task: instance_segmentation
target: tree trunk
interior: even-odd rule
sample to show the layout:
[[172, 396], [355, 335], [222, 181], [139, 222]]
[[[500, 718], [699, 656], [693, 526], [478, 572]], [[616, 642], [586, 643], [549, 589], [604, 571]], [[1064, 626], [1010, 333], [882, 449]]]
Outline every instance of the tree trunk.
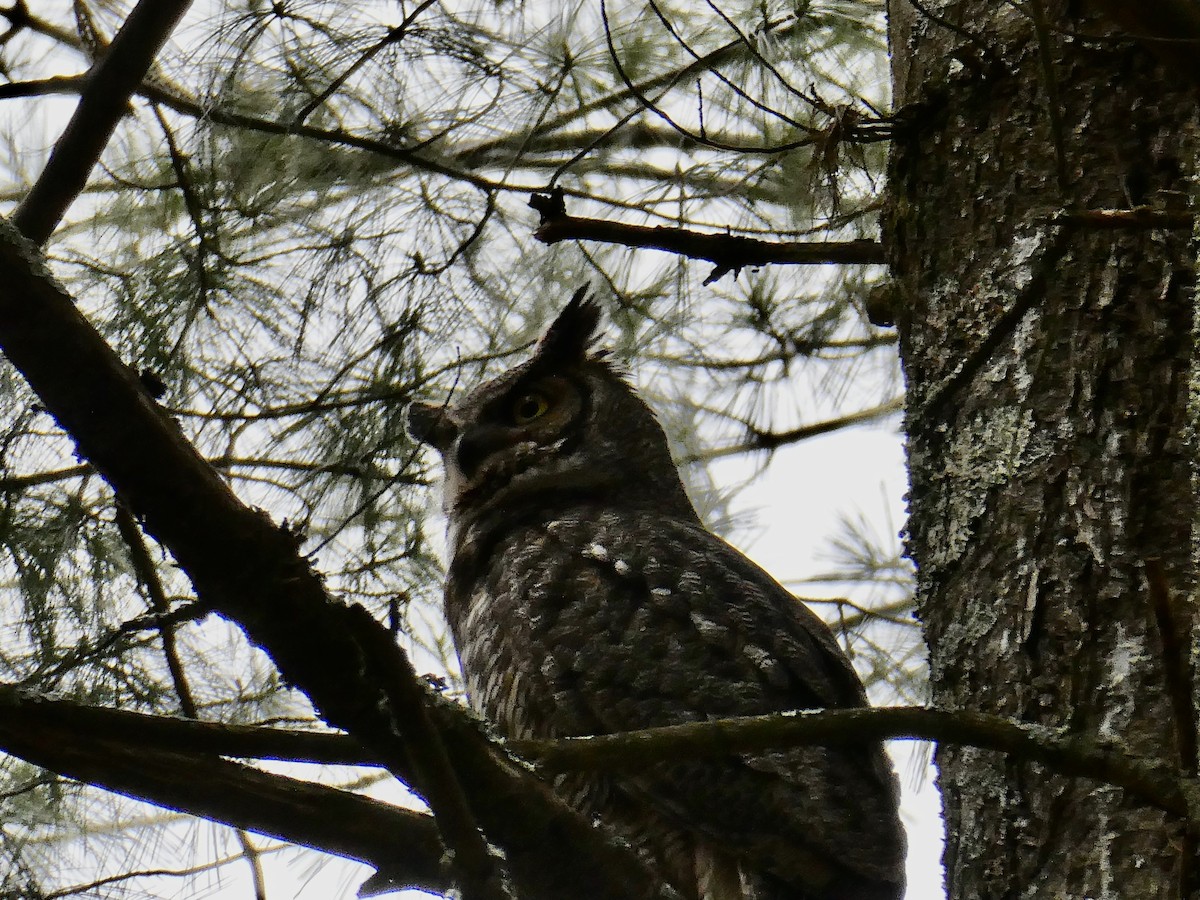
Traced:
[[[1193, 362], [1194, 281], [1189, 203], [1195, 169], [1197, 90], [1131, 40], [1079, 38], [1118, 32], [1104, 20], [1077, 14], [1078, 2], [993, 3], [892, 0], [890, 22], [898, 128], [891, 161], [886, 236], [895, 284], [892, 296], [908, 386], [907, 430], [911, 479], [909, 551], [918, 568], [918, 602], [930, 654], [933, 701], [940, 707], [974, 709], [1086, 733], [1196, 772], [1196, 720], [1190, 656], [1196, 561], [1191, 525], [1196, 521]], [[946, 814], [946, 881], [951, 898], [1184, 898], [1199, 889], [1192, 841], [1178, 821], [1094, 782], [1050, 776], [1042, 767], [992, 753], [942, 746], [937, 755]], [[1153, 207], [1122, 220], [1081, 211]]]

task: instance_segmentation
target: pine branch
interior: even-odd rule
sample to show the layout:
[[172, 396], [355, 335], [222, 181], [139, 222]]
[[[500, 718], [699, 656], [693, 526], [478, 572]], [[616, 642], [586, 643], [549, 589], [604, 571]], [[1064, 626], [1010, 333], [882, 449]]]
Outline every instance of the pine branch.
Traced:
[[[12, 688], [0, 688], [0, 749], [40, 766], [97, 786], [158, 805], [396, 871], [405, 871], [412, 885], [440, 892], [448, 887], [440, 862], [443, 850], [431, 817], [338, 789], [256, 770], [178, 741], [169, 749], [146, 739], [138, 724], [154, 717], [84, 707], [24, 695]], [[205, 723], [165, 719], [196, 729]]]
[[398, 652], [391, 634], [379, 628], [377, 623], [363, 607], [355, 606], [350, 610], [356, 614], [358, 638], [366, 652], [364, 663], [371, 669], [365, 675], [388, 695], [396, 731], [405, 735], [405, 752], [410, 776], [432, 809], [455, 872], [458, 890], [465, 900], [504, 900], [509, 897], [497, 858], [491, 854], [474, 818], [469, 802], [447, 753], [447, 748], [427, 709], [425, 693], [406, 654]]
[[73, 729], [77, 735], [84, 732], [92, 739], [170, 753], [191, 752], [202, 755], [318, 764], [381, 767], [381, 763], [364, 749], [358, 741], [346, 734], [230, 724], [151, 714], [89, 705], [27, 692], [10, 685], [0, 685], [0, 707], [5, 711], [0, 723], [0, 742], [6, 740], [2, 735]]
[[541, 214], [541, 222], [534, 235], [541, 243], [552, 244], [567, 240], [578, 240], [617, 244], [632, 248], [656, 249], [714, 263], [715, 267], [703, 283], [713, 283], [729, 272], [738, 273], [742, 268], [768, 265], [879, 264], [884, 262], [882, 245], [872, 240], [809, 242], [773, 242], [736, 235], [704, 233], [682, 228], [661, 226], [643, 226], [567, 215], [561, 192], [557, 189], [549, 194], [534, 194], [528, 204]]
[[748, 436], [744, 441], [681, 457], [680, 464], [692, 464], [743, 453], [758, 451], [773, 451], [783, 446], [798, 443], [811, 438], [852, 426], [869, 422], [900, 412], [904, 407], [904, 398], [896, 398], [879, 405], [843, 416], [779, 432], [762, 430], [747, 425]]
[[930, 740], [1006, 753], [1016, 760], [1039, 763], [1062, 775], [1087, 778], [1122, 788], [1142, 801], [1191, 821], [1183, 786], [1174, 768], [1159, 761], [1133, 757], [1095, 739], [1058, 729], [965, 710], [939, 710], [920, 707], [896, 707], [808, 711], [694, 723], [618, 734], [548, 741], [508, 741], [505, 746], [548, 771], [638, 769], [656, 763], [812, 745], [861, 744], [872, 741], [902, 739]]
[[87, 83], [87, 75], [78, 76], [56, 76], [40, 79], [21, 82], [10, 82], [0, 85], [0, 100], [52, 95], [81, 93]]
[[37, 244], [44, 244], [81, 191], [128, 105], [129, 99], [142, 83], [158, 51], [190, 5], [191, 0], [140, 0], [106, 51], [91, 69], [75, 112], [52, 152], [46, 167], [13, 216], [13, 225]]
[[161, 622], [158, 628], [167, 665], [181, 710], [190, 719], [195, 720], [199, 718], [194, 696], [185, 674], [176, 639], [176, 625], [161, 619], [170, 612], [171, 606], [144, 538], [128, 508], [118, 502], [115, 515], [115, 520], [118, 531], [126, 545], [131, 566], [148, 599], [151, 612]]

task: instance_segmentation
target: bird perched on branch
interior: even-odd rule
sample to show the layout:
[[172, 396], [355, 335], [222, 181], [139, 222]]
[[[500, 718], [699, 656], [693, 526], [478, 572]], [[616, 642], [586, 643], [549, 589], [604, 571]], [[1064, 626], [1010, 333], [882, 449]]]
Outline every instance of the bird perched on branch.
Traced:
[[[546, 332], [531, 359], [471, 392], [453, 408], [414, 404], [408, 415], [411, 435], [439, 450], [445, 466], [445, 502], [452, 555], [445, 595], [446, 610], [473, 706], [508, 737], [552, 739], [799, 709], [864, 706], [865, 689], [827, 626], [767, 573], [704, 527], [687, 496], [658, 421], [602, 351], [594, 351], [601, 309], [580, 290]], [[554, 786], [572, 805], [617, 831], [688, 900], [893, 900], [902, 896], [905, 841], [897, 810], [897, 784], [881, 744], [790, 749], [656, 764], [637, 771], [561, 776]]]

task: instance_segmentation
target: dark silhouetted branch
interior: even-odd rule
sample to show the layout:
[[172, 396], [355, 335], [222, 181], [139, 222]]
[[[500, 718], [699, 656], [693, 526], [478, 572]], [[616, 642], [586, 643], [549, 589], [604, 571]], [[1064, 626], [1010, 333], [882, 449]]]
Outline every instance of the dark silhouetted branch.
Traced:
[[[1018, 760], [1036, 762], [1062, 775], [1089, 778], [1122, 788], [1143, 801], [1180, 816], [1187, 815], [1184, 794], [1175, 767], [1158, 760], [1138, 759], [1094, 738], [987, 714], [916, 707], [879, 707], [849, 710], [819, 710], [737, 718], [601, 736], [547, 741], [507, 740], [505, 747], [549, 771], [633, 769], [683, 757], [701, 758], [817, 744], [830, 745], [900, 739], [929, 740], [1008, 753]], [[0, 689], [0, 703], [6, 714], [0, 725], [0, 742], [6, 732], [69, 727], [102, 740], [132, 743], [160, 752], [193, 751], [224, 756], [355, 765], [379, 765], [352, 736], [201, 722], [78, 705], [70, 701], [23, 697], [12, 689]], [[437, 698], [428, 710], [446, 740], [448, 758], [467, 761], [474, 751], [456, 751], [455, 744], [478, 746], [478, 727], [451, 702]], [[491, 790], [485, 779], [463, 784]]]
[[91, 738], [167, 752], [189, 752], [208, 755], [335, 765], [382, 766], [351, 735], [328, 732], [313, 732], [211, 722], [86, 705], [66, 700], [25, 693], [11, 686], [0, 686], [0, 706], [4, 711], [0, 734], [73, 729], [76, 734], [86, 734]]
[[364, 607], [354, 606], [351, 611], [357, 618], [358, 637], [365, 651], [364, 662], [369, 668], [366, 677], [379, 685], [389, 699], [396, 731], [403, 735], [410, 777], [431, 807], [456, 876], [458, 890], [466, 900], [504, 900], [509, 897], [498, 859], [491, 854], [471, 812], [469, 801], [447, 755], [445, 744], [426, 707], [427, 691], [423, 689], [407, 655], [395, 643], [393, 635], [381, 629]]
[[0, 84], [0, 100], [52, 95], [80, 93], [87, 84], [87, 76], [57, 76], [42, 79], [20, 82], [11, 82], [4, 84]]
[[139, 88], [160, 48], [190, 5], [190, 0], [140, 0], [106, 51], [93, 65], [74, 114], [55, 146], [45, 169], [13, 215], [13, 224], [36, 244], [44, 244], [80, 192], [127, 107], [129, 99]]
[[[12, 688], [0, 688], [0, 749], [63, 775], [158, 805], [382, 867], [406, 871], [413, 885], [440, 892], [448, 887], [441, 868], [442, 847], [431, 817], [338, 789], [260, 771], [218, 757], [202, 749], [191, 749], [181, 740], [170, 750], [144, 738], [154, 730], [139, 727], [156, 718], [84, 707], [25, 695]], [[179, 719], [172, 720], [196, 733], [205, 724]]]
[[760, 451], [773, 451], [781, 447], [852, 426], [872, 421], [902, 411], [904, 407], [904, 398], [896, 398], [877, 406], [844, 416], [778, 432], [749, 428], [747, 439], [738, 443], [724, 446], [683, 457], [678, 461], [682, 464], [704, 462], [741, 453]]
[[877, 264], [884, 263], [882, 244], [872, 240], [808, 242], [773, 242], [736, 235], [703, 233], [676, 227], [635, 225], [567, 215], [561, 204], [561, 194], [534, 194], [529, 204], [543, 216], [534, 236], [543, 243], [552, 244], [565, 240], [592, 241], [617, 244], [628, 247], [660, 250], [714, 263], [715, 267], [704, 283], [713, 283], [729, 272], [738, 273], [742, 268], [769, 265]]

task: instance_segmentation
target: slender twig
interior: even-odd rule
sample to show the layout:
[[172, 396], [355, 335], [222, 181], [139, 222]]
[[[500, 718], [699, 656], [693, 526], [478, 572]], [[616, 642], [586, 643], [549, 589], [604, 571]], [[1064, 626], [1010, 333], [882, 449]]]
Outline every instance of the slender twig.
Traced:
[[[478, 175], [468, 169], [448, 164], [441, 160], [425, 156], [410, 147], [337, 129], [327, 129], [261, 118], [228, 109], [219, 105], [204, 105], [191, 98], [167, 89], [160, 84], [144, 83], [139, 90], [140, 95], [177, 113], [194, 119], [263, 134], [304, 138], [316, 142], [358, 150], [403, 163], [416, 170], [438, 175], [473, 186], [487, 193], [499, 192], [527, 194], [543, 189], [543, 185], [498, 180]], [[563, 187], [564, 194], [578, 199], [595, 201], [658, 218], [673, 218], [649, 208], [643, 203], [598, 197], [582, 189]], [[55, 93], [78, 93], [80, 86], [87, 82], [67, 79], [57, 83]], [[468, 162], [476, 156], [476, 150], [463, 150], [457, 158]], [[569, 164], [568, 160], [551, 179], [552, 183]]]
[[267, 900], [266, 882], [262, 864], [262, 852], [254, 843], [249, 832], [243, 829], [237, 829], [236, 831], [242, 851], [240, 857], [246, 861], [251, 870], [251, 874], [255, 900]]
[[[746, 48], [740, 40], [734, 40], [677, 69], [661, 71], [636, 84], [633, 89], [623, 88], [608, 93], [592, 101], [571, 105], [556, 116], [545, 121], [533, 146], [538, 147], [547, 134], [561, 133], [569, 126], [586, 121], [595, 113], [603, 111], [617, 117], [617, 110], [627, 101], [640, 95], [651, 96], [656, 103], [676, 86], [720, 65], [732, 57], [739, 56]], [[793, 13], [765, 23], [761, 33], [770, 34], [784, 41], [793, 35], [801, 20]], [[471, 152], [484, 154], [503, 148], [512, 138], [500, 138], [478, 143]], [[642, 109], [636, 105], [631, 112], [618, 118], [626, 121]]]
[[790, 445], [844, 428], [880, 419], [903, 410], [904, 398], [896, 398], [879, 405], [843, 416], [779, 432], [748, 428], [748, 437], [741, 442], [718, 447], [681, 457], [678, 462], [682, 464], [695, 464], [742, 453], [761, 451], [773, 452], [783, 446]]
[[660, 106], [645, 95], [626, 70], [617, 51], [612, 31], [606, 0], [601, 0], [600, 7], [601, 18], [610, 59], [617, 73], [629, 94], [648, 112], [656, 116], [675, 131], [698, 144], [720, 150], [736, 152], [768, 154], [779, 154], [815, 143], [816, 137], [806, 137], [793, 141], [772, 145], [735, 144], [700, 135], [680, 125]]
[[205, 219], [205, 209], [195, 185], [188, 161], [176, 142], [174, 134], [159, 104], [154, 104], [153, 111], [163, 133], [176, 180], [196, 238], [196, 253], [191, 265], [196, 275], [198, 295], [189, 302], [189, 308], [174, 343], [167, 354], [167, 359], [174, 360], [183, 346], [189, 331], [196, 320], [201, 310], [209, 309], [209, 300], [212, 288], [208, 267], [208, 257], [211, 252], [219, 258], [223, 257], [217, 233], [210, 234]]
[[340, 75], [332, 79], [325, 89], [301, 108], [294, 118], [294, 124], [302, 124], [313, 112], [327, 101], [356, 72], [387, 46], [402, 41], [414, 21], [438, 0], [424, 0], [397, 26], [391, 29], [379, 40], [365, 51]]
[[[806, 605], [833, 605], [837, 607], [839, 617], [838, 624], [844, 630], [852, 631], [867, 621], [883, 621], [900, 627], [918, 629], [920, 624], [912, 617], [915, 605], [913, 597], [909, 595], [897, 601], [874, 607], [866, 607], [844, 598], [803, 598]], [[802, 582], [806, 584], [835, 581], [849, 581], [847, 577], [839, 578], [806, 578]], [[849, 614], [845, 614], [845, 609], [854, 610]]]
[[665, 365], [719, 371], [758, 369], [777, 363], [786, 364], [798, 358], [845, 358], [841, 356], [824, 356], [826, 351], [846, 351], [850, 352], [867, 351], [880, 347], [895, 345], [898, 341], [898, 334], [889, 330], [856, 338], [823, 340], [806, 338], [801, 332], [791, 335], [786, 348], [773, 350], [751, 358], [729, 358], [709, 357], [701, 355], [687, 356], [647, 353], [640, 358]]
[[[773, 116], [802, 131], [813, 132], [819, 130], [812, 126], [801, 122], [772, 107], [748, 92], [716, 67], [711, 67], [707, 73], [715, 77], [733, 93], [754, 107], [769, 115]], [[724, 13], [710, 2], [709, 5], [721, 16], [758, 63], [777, 77], [786, 88], [811, 105], [816, 106], [811, 98], [796, 89], [762, 56], [748, 39]], [[696, 61], [701, 57], [681, 35], [655, 0], [647, 0], [651, 9], [672, 38]], [[701, 116], [699, 135], [701, 139], [706, 139], [706, 134]], [[698, 78], [697, 85], [702, 84]]]
[[162, 640], [163, 650], [182, 713], [189, 719], [198, 719], [198, 710], [184, 671], [177, 644], [174, 624], [163, 621], [161, 617], [170, 612], [170, 604], [155, 567], [145, 540], [132, 515], [124, 504], [117, 502], [115, 518], [118, 531], [128, 550], [133, 570], [146, 593], [151, 611], [159, 621], [159, 632]]
[[240, 858], [240, 854], [234, 857], [217, 858], [197, 865], [178, 868], [158, 868], [134, 869], [56, 890], [39, 894], [37, 900], [57, 900], [64, 898], [91, 895], [95, 896], [101, 888], [127, 881], [144, 878], [177, 877], [181, 878], [221, 869]]

